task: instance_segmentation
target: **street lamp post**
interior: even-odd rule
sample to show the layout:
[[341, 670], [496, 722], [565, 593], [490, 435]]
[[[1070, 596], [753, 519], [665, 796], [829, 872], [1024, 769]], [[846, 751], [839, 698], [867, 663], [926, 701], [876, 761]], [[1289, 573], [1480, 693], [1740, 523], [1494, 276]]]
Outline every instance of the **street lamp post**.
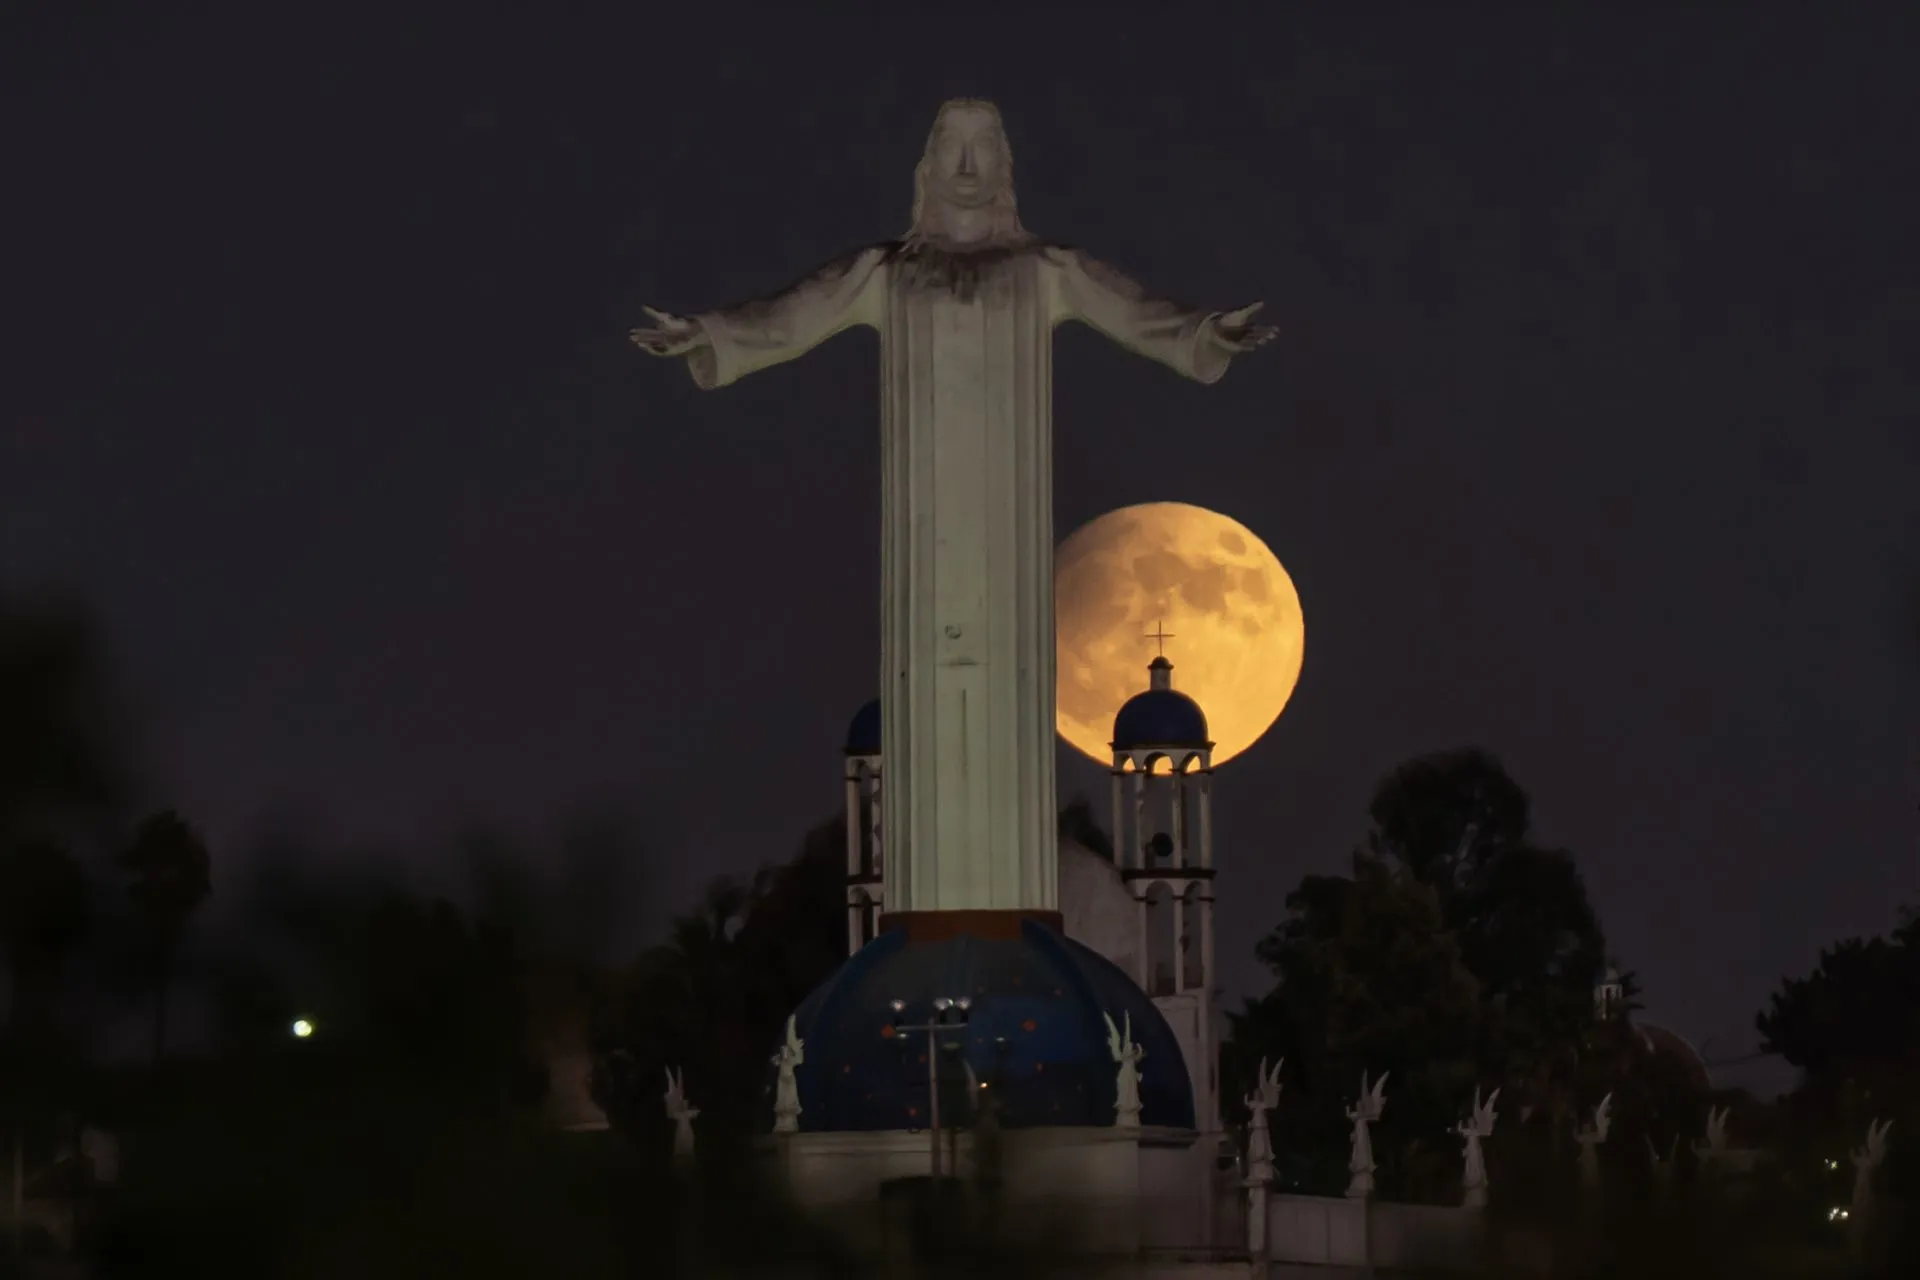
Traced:
[[950, 998], [943, 996], [933, 1000], [933, 1015], [926, 1023], [909, 1024], [903, 1021], [906, 1005], [905, 1000], [895, 999], [890, 1002], [894, 1015], [893, 1029], [897, 1037], [913, 1032], [926, 1034], [930, 1102], [929, 1113], [931, 1143], [930, 1170], [936, 1195], [942, 1175], [942, 1164], [938, 1064], [942, 1047], [937, 1040], [941, 1033], [963, 1029], [968, 1023], [971, 1001], [969, 997]]

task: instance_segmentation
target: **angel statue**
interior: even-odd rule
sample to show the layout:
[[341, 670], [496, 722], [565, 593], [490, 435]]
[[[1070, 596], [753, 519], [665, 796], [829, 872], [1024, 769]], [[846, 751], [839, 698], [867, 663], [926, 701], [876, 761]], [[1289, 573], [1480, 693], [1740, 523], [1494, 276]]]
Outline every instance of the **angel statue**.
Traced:
[[683, 1082], [683, 1073], [677, 1073], [671, 1068], [665, 1068], [666, 1090], [663, 1096], [666, 1114], [675, 1124], [673, 1153], [676, 1158], [690, 1158], [694, 1152], [694, 1137], [692, 1122], [700, 1113], [698, 1109], [691, 1106], [686, 1099]]
[[1477, 1086], [1471, 1116], [1456, 1128], [1456, 1133], [1465, 1139], [1464, 1205], [1469, 1208], [1485, 1208], [1488, 1201], [1488, 1180], [1481, 1141], [1491, 1136], [1497, 1117], [1495, 1108], [1500, 1092], [1497, 1088], [1483, 1103]]
[[1856, 1171], [1851, 1197], [1850, 1218], [1856, 1222], [1866, 1217], [1870, 1211], [1873, 1196], [1872, 1177], [1886, 1155], [1886, 1138], [1892, 1124], [1892, 1120], [1876, 1121], [1870, 1123], [1864, 1145], [1851, 1153], [1851, 1159]]
[[1606, 1141], [1611, 1125], [1611, 1106], [1612, 1094], [1608, 1093], [1595, 1109], [1590, 1127], [1576, 1133], [1575, 1139], [1580, 1147], [1579, 1163], [1583, 1182], [1590, 1188], [1598, 1185], [1600, 1170], [1598, 1159], [1598, 1147]]
[[1384, 1110], [1383, 1089], [1391, 1072], [1384, 1073], [1369, 1087], [1368, 1074], [1363, 1070], [1360, 1095], [1354, 1106], [1346, 1110], [1346, 1118], [1354, 1124], [1349, 1169], [1352, 1176], [1346, 1194], [1350, 1198], [1364, 1198], [1370, 1196], [1374, 1188], [1373, 1175], [1376, 1169], [1371, 1146], [1369, 1125], [1379, 1120]]
[[1254, 1090], [1245, 1097], [1244, 1104], [1249, 1109], [1249, 1119], [1246, 1182], [1250, 1185], [1271, 1183], [1273, 1176], [1272, 1149], [1268, 1113], [1278, 1105], [1282, 1088], [1281, 1075], [1284, 1058], [1274, 1064], [1270, 1072], [1263, 1056], [1258, 1068]]
[[804, 1044], [797, 1032], [796, 1018], [790, 1015], [785, 1027], [785, 1041], [771, 1060], [778, 1070], [774, 1112], [775, 1116], [774, 1133], [792, 1133], [798, 1131], [798, 1119], [801, 1109], [798, 1097], [795, 1068], [804, 1062]]
[[1139, 1093], [1140, 1074], [1137, 1065], [1145, 1055], [1144, 1047], [1134, 1043], [1131, 1034], [1130, 1012], [1124, 1015], [1124, 1031], [1115, 1025], [1109, 1014], [1103, 1014], [1108, 1031], [1109, 1048], [1113, 1060], [1118, 1066], [1116, 1089], [1116, 1126], [1122, 1128], [1139, 1128], [1141, 1104]]
[[1704, 1140], [1692, 1144], [1702, 1176], [1710, 1177], [1722, 1171], [1727, 1150], [1727, 1136], [1726, 1127], [1730, 1109], [1723, 1107], [1718, 1109], [1710, 1108], [1705, 1125]]

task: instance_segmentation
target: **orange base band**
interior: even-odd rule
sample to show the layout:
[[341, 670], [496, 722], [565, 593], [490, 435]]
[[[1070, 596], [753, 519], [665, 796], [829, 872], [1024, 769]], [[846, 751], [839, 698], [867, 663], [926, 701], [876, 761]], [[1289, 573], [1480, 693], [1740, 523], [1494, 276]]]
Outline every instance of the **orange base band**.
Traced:
[[1057, 911], [1013, 909], [1009, 910], [970, 910], [897, 912], [882, 914], [878, 926], [880, 931], [905, 930], [910, 943], [943, 941], [965, 934], [991, 939], [1017, 939], [1023, 923], [1033, 921], [1057, 933], [1063, 931], [1062, 914]]

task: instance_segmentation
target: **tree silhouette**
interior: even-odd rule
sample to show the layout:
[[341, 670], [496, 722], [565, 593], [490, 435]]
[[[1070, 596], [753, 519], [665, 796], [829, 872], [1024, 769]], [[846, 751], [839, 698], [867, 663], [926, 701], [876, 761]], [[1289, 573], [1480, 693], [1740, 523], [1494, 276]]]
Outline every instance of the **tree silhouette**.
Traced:
[[[1508, 1108], [1539, 1108], [1559, 1135], [1569, 1124], [1591, 1071], [1592, 990], [1605, 962], [1604, 940], [1571, 855], [1532, 842], [1527, 795], [1491, 755], [1475, 749], [1421, 756], [1391, 771], [1378, 786], [1369, 811], [1373, 823], [1350, 876], [1309, 876], [1287, 900], [1288, 916], [1259, 946], [1259, 957], [1275, 972], [1276, 988], [1234, 1016], [1223, 1062], [1223, 1091], [1234, 1097], [1260, 1056], [1285, 1057], [1298, 1080], [1273, 1118], [1283, 1129], [1304, 1106], [1335, 1119], [1356, 1088], [1360, 1069], [1394, 1071], [1396, 1099], [1375, 1139], [1383, 1184], [1401, 1194], [1434, 1195], [1458, 1154], [1444, 1139], [1477, 1081], [1502, 1087]], [[1342, 1127], [1323, 1118], [1314, 1132], [1290, 1135], [1322, 1152], [1324, 1167], [1301, 1172], [1324, 1183], [1337, 1179]]]
[[52, 595], [0, 594], [0, 838], [16, 838], [61, 828], [76, 819], [91, 819], [112, 808], [125, 795], [126, 779], [118, 760], [113, 694], [97, 627], [84, 609]]
[[615, 1126], [645, 1146], [664, 1148], [666, 1129], [659, 1096], [664, 1067], [684, 1068], [689, 1094], [702, 1109], [702, 1142], [737, 1143], [751, 1134], [766, 1078], [766, 1063], [788, 1014], [845, 959], [844, 818], [837, 817], [812, 828], [789, 863], [761, 870], [748, 885], [724, 877], [710, 884], [698, 907], [673, 921], [667, 942], [646, 952], [630, 970], [598, 1028], [594, 1097]]
[[90, 922], [89, 886], [82, 866], [64, 846], [45, 839], [27, 839], [0, 845], [0, 952], [4, 954], [11, 982], [10, 1021], [15, 1028], [50, 1017], [49, 1007], [69, 955], [85, 936]]
[[1382, 782], [1372, 803], [1370, 849], [1401, 863], [1438, 894], [1443, 927], [1458, 939], [1464, 963], [1481, 987], [1485, 1015], [1481, 1037], [1481, 1065], [1506, 1082], [1510, 1104], [1534, 1104], [1562, 1123], [1571, 1117], [1578, 1050], [1592, 1023], [1592, 990], [1605, 965], [1605, 940], [1571, 855], [1533, 843], [1528, 797], [1494, 757], [1478, 749], [1431, 754], [1403, 764]]
[[1894, 1135], [1876, 1179], [1877, 1190], [1903, 1207], [1883, 1217], [1870, 1248], [1892, 1274], [1913, 1274], [1920, 1255], [1920, 1225], [1908, 1211], [1920, 1185], [1920, 1019], [1920, 918], [1909, 908], [1886, 936], [1847, 939], [1823, 949], [1811, 974], [1786, 978], [1755, 1019], [1764, 1050], [1802, 1069], [1796, 1088], [1782, 1100], [1779, 1142], [1789, 1167], [1814, 1184], [1819, 1203], [1803, 1206], [1809, 1214], [1846, 1201], [1855, 1172], [1849, 1158], [1872, 1121], [1892, 1121]]
[[[1823, 950], [1813, 971], [1805, 977], [1785, 979], [1755, 1020], [1764, 1052], [1776, 1054], [1803, 1071], [1790, 1101], [1804, 1142], [1833, 1158], [1875, 1117], [1896, 1118], [1896, 1127], [1910, 1134], [1920, 1130], [1920, 918], [1909, 909], [1888, 936], [1841, 941]], [[1893, 1147], [1884, 1176], [1889, 1183], [1920, 1190], [1920, 1162], [1909, 1139]]]
[[88, 884], [81, 866], [64, 847], [44, 839], [0, 843], [0, 944], [10, 976], [9, 1022], [0, 1043], [0, 1117], [10, 1131], [14, 1253], [18, 1254], [24, 1242], [20, 1222], [29, 1128], [70, 1097], [75, 1076], [70, 1045], [53, 1016], [53, 1002], [67, 957], [84, 936], [89, 922]]
[[189, 919], [211, 892], [209, 852], [197, 833], [174, 811], [165, 811], [147, 818], [137, 828], [129, 845], [120, 854], [117, 861], [129, 877], [129, 894], [148, 932], [154, 959], [154, 1016], [151, 1057], [157, 1066], [164, 1054], [169, 988], [180, 939]]
[[1287, 900], [1289, 917], [1258, 946], [1258, 955], [1276, 975], [1274, 990], [1229, 1017], [1230, 1034], [1222, 1085], [1241, 1097], [1259, 1059], [1285, 1060], [1286, 1089], [1273, 1116], [1283, 1184], [1336, 1195], [1346, 1183], [1347, 1130], [1342, 1111], [1357, 1093], [1361, 1072], [1392, 1072], [1392, 1095], [1385, 1119], [1374, 1132], [1382, 1186], [1397, 1195], [1428, 1199], [1443, 1193], [1454, 1171], [1438, 1137], [1448, 1131], [1477, 1080], [1474, 1050], [1481, 992], [1442, 921], [1437, 894], [1404, 867], [1383, 858], [1361, 856], [1354, 877], [1309, 876]]

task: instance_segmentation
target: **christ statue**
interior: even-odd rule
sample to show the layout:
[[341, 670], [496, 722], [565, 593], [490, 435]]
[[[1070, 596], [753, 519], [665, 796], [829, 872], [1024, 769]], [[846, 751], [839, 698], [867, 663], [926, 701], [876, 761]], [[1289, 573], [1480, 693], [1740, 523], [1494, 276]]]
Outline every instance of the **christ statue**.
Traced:
[[1205, 384], [1219, 380], [1232, 358], [1270, 341], [1275, 331], [1252, 321], [1260, 303], [1230, 311], [1201, 310], [1154, 297], [1125, 275], [1073, 248], [1043, 242], [1024, 229], [1017, 213], [1011, 153], [994, 105], [958, 99], [941, 107], [918, 168], [911, 225], [903, 238], [843, 255], [776, 295], [689, 317], [646, 308], [653, 323], [629, 336], [650, 355], [685, 358], [697, 385], [710, 390], [801, 355], [846, 328], [865, 324], [880, 334], [883, 497], [882, 828], [890, 909], [910, 913], [939, 910], [1057, 913], [1051, 395], [1051, 331], [1064, 320], [1082, 321], [1126, 348]]

